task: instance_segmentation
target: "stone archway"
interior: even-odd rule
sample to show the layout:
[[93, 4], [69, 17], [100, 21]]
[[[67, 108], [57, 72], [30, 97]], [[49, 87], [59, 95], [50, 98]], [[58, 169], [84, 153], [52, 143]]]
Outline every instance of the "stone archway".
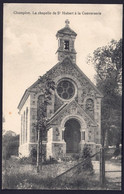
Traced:
[[78, 153], [79, 151], [79, 144], [81, 140], [81, 134], [80, 129], [81, 127], [79, 121], [76, 119], [72, 118], [68, 120], [67, 120], [64, 127], [65, 127], [64, 135], [64, 139], [66, 143], [66, 153]]

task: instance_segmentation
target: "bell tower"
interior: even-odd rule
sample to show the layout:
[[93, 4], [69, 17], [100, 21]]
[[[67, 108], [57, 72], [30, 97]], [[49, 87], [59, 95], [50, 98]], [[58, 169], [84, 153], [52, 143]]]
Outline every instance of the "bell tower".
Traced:
[[75, 50], [74, 45], [75, 39], [77, 35], [69, 26], [69, 22], [70, 24], [69, 20], [66, 20], [65, 23], [66, 24], [64, 28], [63, 28], [57, 32], [56, 36], [58, 40], [58, 49], [57, 51], [58, 55], [58, 59], [59, 61], [63, 61], [64, 58], [68, 56], [73, 62], [76, 62], [76, 54], [77, 54]]

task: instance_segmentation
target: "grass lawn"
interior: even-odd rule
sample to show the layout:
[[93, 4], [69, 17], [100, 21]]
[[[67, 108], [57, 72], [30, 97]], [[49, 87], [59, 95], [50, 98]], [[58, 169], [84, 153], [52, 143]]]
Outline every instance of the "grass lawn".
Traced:
[[[5, 171], [5, 166], [3, 162], [3, 179], [2, 186], [3, 184], [3, 189], [37, 189], [50, 190], [54, 189], [55, 190], [59, 189], [64, 190], [102, 190], [104, 189], [100, 187], [99, 178], [99, 163], [97, 162], [93, 162], [94, 170], [94, 174], [88, 173], [90, 172], [83, 171], [80, 173], [76, 170], [71, 171], [63, 176], [59, 178], [55, 179], [55, 177], [72, 167], [78, 162], [76, 161], [64, 161], [60, 163], [55, 164], [43, 165], [42, 167], [42, 171], [38, 174], [37, 174], [35, 165], [24, 164], [20, 164], [18, 160], [19, 159], [11, 159], [7, 161], [6, 174]], [[105, 190], [108, 189], [112, 189], [112, 185], [109, 184], [108, 188], [104, 188]], [[111, 162], [109, 165], [111, 166]], [[114, 188], [119, 190], [118, 188]]]

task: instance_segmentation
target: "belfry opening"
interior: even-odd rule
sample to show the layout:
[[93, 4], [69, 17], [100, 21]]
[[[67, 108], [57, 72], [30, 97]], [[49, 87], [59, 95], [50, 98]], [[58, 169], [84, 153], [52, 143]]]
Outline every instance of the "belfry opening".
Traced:
[[66, 143], [66, 153], [78, 153], [80, 150], [80, 146], [79, 144], [81, 140], [81, 135], [80, 128], [81, 128], [80, 124], [78, 120], [73, 118], [74, 119], [69, 119], [65, 124], [64, 139]]

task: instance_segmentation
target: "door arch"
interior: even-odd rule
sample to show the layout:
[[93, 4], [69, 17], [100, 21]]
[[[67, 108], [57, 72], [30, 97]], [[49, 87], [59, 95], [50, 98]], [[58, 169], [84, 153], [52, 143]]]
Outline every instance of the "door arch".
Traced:
[[64, 139], [66, 143], [66, 153], [75, 153], [79, 152], [79, 144], [81, 140], [81, 134], [80, 130], [81, 128], [80, 124], [78, 120], [74, 118], [70, 118], [72, 119], [67, 120], [64, 127], [65, 127], [64, 135]]

